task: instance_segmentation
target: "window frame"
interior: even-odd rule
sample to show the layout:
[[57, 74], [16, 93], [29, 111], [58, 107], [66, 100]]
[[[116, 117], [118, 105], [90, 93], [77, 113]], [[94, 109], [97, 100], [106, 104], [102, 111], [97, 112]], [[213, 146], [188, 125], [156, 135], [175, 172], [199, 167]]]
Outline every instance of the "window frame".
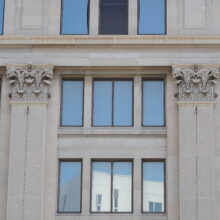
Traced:
[[3, 0], [3, 8], [2, 21], [2, 33], [0, 33], [0, 37], [2, 35], [4, 35], [4, 29], [5, 21], [4, 23], [5, 19], [5, 1], [7, 0]]
[[99, 0], [99, 8], [98, 17], [99, 15], [98, 20], [98, 35], [126, 35], [124, 36], [129, 35], [129, 1], [131, 0], [126, 0], [128, 1], [127, 8], [127, 12], [126, 10], [127, 16], [127, 34], [101, 34], [101, 30], [100, 32], [101, 28], [101, 1], [103, 0]]
[[60, 35], [90, 35], [90, 0], [88, 0], [87, 15], [87, 23], [88, 33], [84, 34], [68, 34], [62, 33], [63, 19], [63, 13], [64, 15], [63, 10], [63, 4], [65, 3], [62, 3], [66, 0], [61, 0], [60, 15]]
[[[81, 78], [61, 78], [61, 84], [60, 89], [61, 87], [60, 96], [60, 118], [59, 123], [60, 127], [84, 127], [84, 106], [85, 96], [84, 98], [85, 94], [85, 82], [84, 78], [80, 77]], [[63, 114], [63, 82], [65, 81], [82, 81], [83, 85], [82, 96], [82, 124], [80, 125], [63, 125], [62, 122], [63, 116], [62, 118]]]
[[[133, 214], [134, 195], [134, 159], [126, 158], [128, 159], [91, 159], [90, 164], [90, 208], [89, 208], [90, 213], [95, 214]], [[110, 210], [111, 208], [110, 212], [96, 212], [92, 211], [92, 191], [93, 173], [93, 162], [107, 162], [111, 163], [111, 187]], [[116, 162], [130, 162], [131, 164], [131, 211], [129, 212], [115, 212], [111, 211], [113, 210], [112, 202], [113, 200], [112, 192], [113, 194], [113, 163]]]
[[[83, 159], [81, 158], [70, 158], [72, 159], [66, 158], [62, 158], [58, 159], [58, 181], [57, 198], [57, 214], [77, 214], [82, 213], [82, 192], [83, 188], [82, 190], [83, 182]], [[80, 162], [81, 164], [81, 175], [80, 182], [81, 180], [80, 185], [80, 211], [76, 212], [70, 211], [72, 212], [68, 211], [60, 211], [59, 208], [60, 192], [60, 185], [61, 163], [64, 162]]]
[[[164, 78], [147, 78], [143, 77], [142, 79], [141, 86], [141, 97], [142, 95], [141, 100], [141, 127], [143, 128], [156, 127], [154, 128], [158, 127], [156, 128], [162, 127], [166, 127], [166, 79]], [[144, 120], [144, 81], [163, 81], [164, 85], [163, 92], [163, 125], [144, 125], [143, 118]]]
[[[91, 127], [117, 127], [121, 128], [126, 127], [134, 127], [134, 78], [99, 78], [93, 78], [92, 83], [92, 102], [91, 119]], [[131, 81], [132, 83], [132, 118], [131, 125], [114, 125], [114, 82], [117, 81]], [[94, 91], [95, 85], [94, 87], [95, 81], [111, 81], [112, 83], [112, 108], [111, 113], [112, 111], [111, 117], [112, 115], [111, 125], [94, 125]]]
[[146, 34], [140, 34], [139, 31], [140, 13], [140, 0], [137, 0], [137, 35], [167, 35], [167, 0], [163, 0], [165, 1], [164, 4], [165, 2], [165, 7], [164, 11], [165, 9], [164, 18], [164, 29], [165, 29], [164, 33], [156, 34], [152, 33]]
[[[167, 181], [166, 172], [166, 159], [164, 158], [159, 159], [155, 159], [151, 158], [151, 159], [142, 158], [141, 161], [142, 165], [141, 163], [141, 213], [144, 214], [151, 214], [155, 215], [154, 214], [158, 215], [159, 214], [161, 215], [166, 214], [167, 210], [167, 199], [166, 201], [167, 197], [166, 186]], [[143, 210], [144, 202], [144, 198], [143, 194], [144, 190], [143, 185], [144, 163], [146, 162], [162, 162], [164, 165], [164, 188], [163, 186], [164, 190], [164, 211], [162, 212], [147, 212]]]

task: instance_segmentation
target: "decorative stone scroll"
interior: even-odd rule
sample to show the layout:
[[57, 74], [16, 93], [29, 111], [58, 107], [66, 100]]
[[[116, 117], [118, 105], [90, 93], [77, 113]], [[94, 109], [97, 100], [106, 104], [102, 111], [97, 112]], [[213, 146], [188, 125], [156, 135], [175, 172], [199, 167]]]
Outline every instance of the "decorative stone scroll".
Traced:
[[39, 100], [47, 100], [50, 96], [48, 89], [49, 86], [53, 77], [53, 65], [30, 65], [32, 64], [24, 65], [17, 65], [9, 64], [7, 65], [6, 66], [6, 75], [9, 82], [11, 84], [12, 90], [10, 97], [12, 97], [12, 100], [30, 101]]
[[187, 65], [173, 65], [172, 70], [173, 77], [177, 80], [176, 82], [178, 86], [178, 92], [176, 93], [176, 97], [181, 101], [200, 101], [198, 102], [207, 101], [213, 101], [217, 96], [217, 95], [214, 91], [215, 84], [217, 83], [216, 79], [220, 78], [220, 67], [216, 65], [191, 65], [193, 66]]

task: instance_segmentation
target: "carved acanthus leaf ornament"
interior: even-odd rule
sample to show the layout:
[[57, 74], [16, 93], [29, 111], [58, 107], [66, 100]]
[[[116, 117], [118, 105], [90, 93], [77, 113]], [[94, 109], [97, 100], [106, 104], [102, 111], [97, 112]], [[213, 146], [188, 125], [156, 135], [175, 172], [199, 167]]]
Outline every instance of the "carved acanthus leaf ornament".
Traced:
[[201, 102], [206, 101], [213, 101], [217, 96], [217, 95], [214, 90], [218, 78], [220, 78], [220, 70], [219, 66], [215, 65], [200, 66], [196, 65], [188, 66], [190, 65], [173, 65], [173, 71], [172, 69], [173, 77], [177, 80], [176, 82], [178, 86], [178, 91], [176, 94], [177, 98], [178, 96], [179, 101], [197, 101]]
[[14, 65], [8, 64], [10, 65], [6, 65], [6, 75], [12, 88], [12, 91], [10, 95], [12, 98], [12, 100], [47, 100], [47, 99], [50, 95], [48, 91], [48, 88], [51, 83], [51, 81], [53, 77], [53, 65], [30, 65], [32, 64], [24, 65]]

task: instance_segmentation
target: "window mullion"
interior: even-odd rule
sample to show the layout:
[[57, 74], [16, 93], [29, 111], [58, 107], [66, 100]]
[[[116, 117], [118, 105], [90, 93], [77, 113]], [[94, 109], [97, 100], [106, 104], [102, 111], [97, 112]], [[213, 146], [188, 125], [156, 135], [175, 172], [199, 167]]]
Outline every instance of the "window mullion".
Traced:
[[113, 212], [112, 207], [113, 209], [113, 204], [112, 206], [113, 200], [113, 195], [112, 197], [113, 193], [113, 162], [111, 162], [111, 208], [110, 212]]

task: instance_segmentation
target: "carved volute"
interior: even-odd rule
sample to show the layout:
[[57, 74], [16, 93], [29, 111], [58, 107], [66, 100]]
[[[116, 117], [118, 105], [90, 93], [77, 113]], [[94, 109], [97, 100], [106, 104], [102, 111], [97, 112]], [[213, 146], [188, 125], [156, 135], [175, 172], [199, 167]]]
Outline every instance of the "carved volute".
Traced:
[[173, 65], [173, 69], [172, 71], [173, 77], [178, 81], [176, 81], [178, 88], [178, 92], [176, 93], [176, 97], [177, 97], [179, 101], [190, 101], [195, 102], [214, 101], [214, 100], [217, 96], [217, 95], [214, 90], [215, 88], [215, 84], [217, 83], [217, 79], [220, 78], [220, 70], [219, 66], [215, 65], [201, 65], [203, 66], [195, 65], [190, 66], [188, 65]]
[[12, 99], [12, 100], [29, 101], [40, 100], [44, 100], [45, 102], [50, 95], [48, 90], [51, 83], [51, 81], [53, 77], [53, 65], [30, 65], [32, 64], [24, 65], [17, 65], [10, 64], [6, 65], [6, 75], [12, 88], [12, 91], [10, 95]]

